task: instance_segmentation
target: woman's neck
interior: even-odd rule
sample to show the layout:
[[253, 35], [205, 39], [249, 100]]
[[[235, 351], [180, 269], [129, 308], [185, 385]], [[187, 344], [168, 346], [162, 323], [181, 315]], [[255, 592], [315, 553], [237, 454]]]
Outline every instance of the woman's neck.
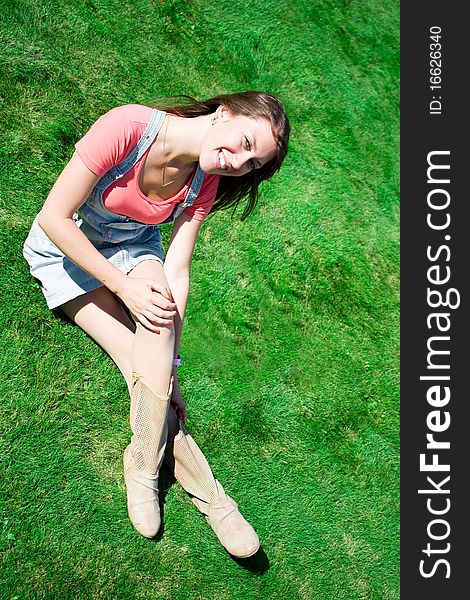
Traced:
[[182, 167], [191, 163], [197, 163], [199, 160], [201, 144], [204, 136], [210, 126], [212, 115], [208, 114], [193, 118], [187, 118], [175, 116], [168, 116], [168, 124], [164, 125], [165, 129], [163, 132], [165, 136], [164, 142], [165, 156], [161, 158], [167, 165], [171, 164], [176, 167]]

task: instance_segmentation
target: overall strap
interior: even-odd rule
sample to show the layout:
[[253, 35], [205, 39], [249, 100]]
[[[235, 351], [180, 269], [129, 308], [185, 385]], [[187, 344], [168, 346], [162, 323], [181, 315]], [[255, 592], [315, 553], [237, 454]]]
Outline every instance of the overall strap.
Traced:
[[166, 219], [159, 224], [166, 224], [174, 222], [177, 217], [182, 213], [184, 209], [190, 207], [193, 203], [199, 194], [201, 189], [204, 177], [204, 174], [200, 167], [199, 162], [198, 164], [190, 186], [183, 201], [182, 201], [176, 205], [171, 215]]
[[149, 122], [139, 141], [126, 158], [120, 163], [111, 168], [99, 181], [95, 187], [102, 192], [115, 181], [123, 176], [126, 172], [130, 170], [142, 156], [153, 142], [161, 127], [164, 121], [166, 113], [157, 109], [153, 109]]
[[184, 208], [191, 206], [198, 195], [201, 189], [204, 177], [204, 174], [200, 167], [198, 162], [197, 168], [189, 189], [184, 200], [180, 205]]

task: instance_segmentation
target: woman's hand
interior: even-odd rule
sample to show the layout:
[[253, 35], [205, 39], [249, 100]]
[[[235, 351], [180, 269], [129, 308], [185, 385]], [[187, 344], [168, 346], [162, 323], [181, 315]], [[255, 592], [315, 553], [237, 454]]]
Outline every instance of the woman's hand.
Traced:
[[187, 411], [185, 403], [181, 395], [178, 382], [176, 375], [174, 378], [172, 395], [171, 399], [171, 403], [173, 406], [179, 419], [181, 419], [184, 424], [187, 418]]
[[116, 291], [116, 295], [120, 298], [139, 322], [146, 328], [155, 333], [161, 333], [158, 326], [167, 325], [172, 325], [174, 316], [177, 314], [176, 305], [173, 301], [170, 292], [161, 284], [151, 279], [126, 277], [125, 281], [122, 287]]

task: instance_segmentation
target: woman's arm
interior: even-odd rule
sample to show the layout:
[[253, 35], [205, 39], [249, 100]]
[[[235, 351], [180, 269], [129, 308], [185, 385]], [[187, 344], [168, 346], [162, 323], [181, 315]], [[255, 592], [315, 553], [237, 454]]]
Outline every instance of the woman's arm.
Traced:
[[[175, 338], [174, 352], [176, 357], [178, 353], [184, 316], [186, 307], [190, 284], [190, 265], [198, 233], [203, 222], [193, 218], [183, 212], [176, 220], [173, 229], [168, 251], [165, 259], [164, 270], [169, 287], [177, 307], [177, 313], [174, 318]], [[179, 387], [177, 368], [173, 368], [174, 383], [172, 397], [172, 401], [176, 408], [178, 416], [185, 422], [187, 414], [186, 407], [181, 395]]]
[[56, 181], [47, 198], [38, 216], [38, 223], [48, 236], [67, 257], [115, 292], [119, 289], [125, 276], [99, 253], [72, 220], [72, 215], [85, 201], [98, 181], [100, 177], [87, 168], [76, 151]]
[[85, 165], [76, 151], [53, 186], [38, 217], [39, 224], [51, 240], [68, 258], [101, 282], [124, 301], [127, 306], [146, 327], [158, 331], [158, 326], [172, 318], [175, 306], [167, 299], [161, 294], [166, 294], [164, 287], [152, 280], [129, 278], [102, 256], [74, 223], [72, 217], [74, 213], [85, 201], [100, 178]]
[[182, 327], [190, 285], [190, 269], [191, 261], [197, 237], [203, 221], [192, 218], [183, 212], [176, 220], [173, 229], [168, 250], [166, 255], [164, 267], [165, 274], [175, 303], [177, 307], [177, 314], [174, 319], [175, 333], [175, 355], [178, 354], [180, 340]]

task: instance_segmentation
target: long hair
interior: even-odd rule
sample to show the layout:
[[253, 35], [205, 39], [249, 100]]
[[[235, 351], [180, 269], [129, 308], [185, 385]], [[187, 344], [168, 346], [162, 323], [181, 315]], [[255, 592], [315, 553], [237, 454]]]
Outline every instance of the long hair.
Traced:
[[261, 182], [270, 178], [279, 170], [287, 153], [290, 130], [290, 125], [282, 102], [275, 96], [265, 92], [248, 91], [238, 93], [221, 95], [200, 101], [190, 96], [184, 95], [175, 97], [184, 101], [180, 105], [158, 107], [162, 110], [183, 117], [191, 118], [214, 113], [220, 105], [226, 106], [232, 114], [257, 119], [264, 118], [270, 122], [277, 149], [275, 157], [259, 169], [255, 169], [244, 175], [235, 177], [225, 176], [220, 177], [217, 193], [211, 212], [232, 207], [234, 212], [242, 200], [247, 197], [248, 201], [240, 220], [244, 220], [251, 214], [258, 200], [258, 188]]

